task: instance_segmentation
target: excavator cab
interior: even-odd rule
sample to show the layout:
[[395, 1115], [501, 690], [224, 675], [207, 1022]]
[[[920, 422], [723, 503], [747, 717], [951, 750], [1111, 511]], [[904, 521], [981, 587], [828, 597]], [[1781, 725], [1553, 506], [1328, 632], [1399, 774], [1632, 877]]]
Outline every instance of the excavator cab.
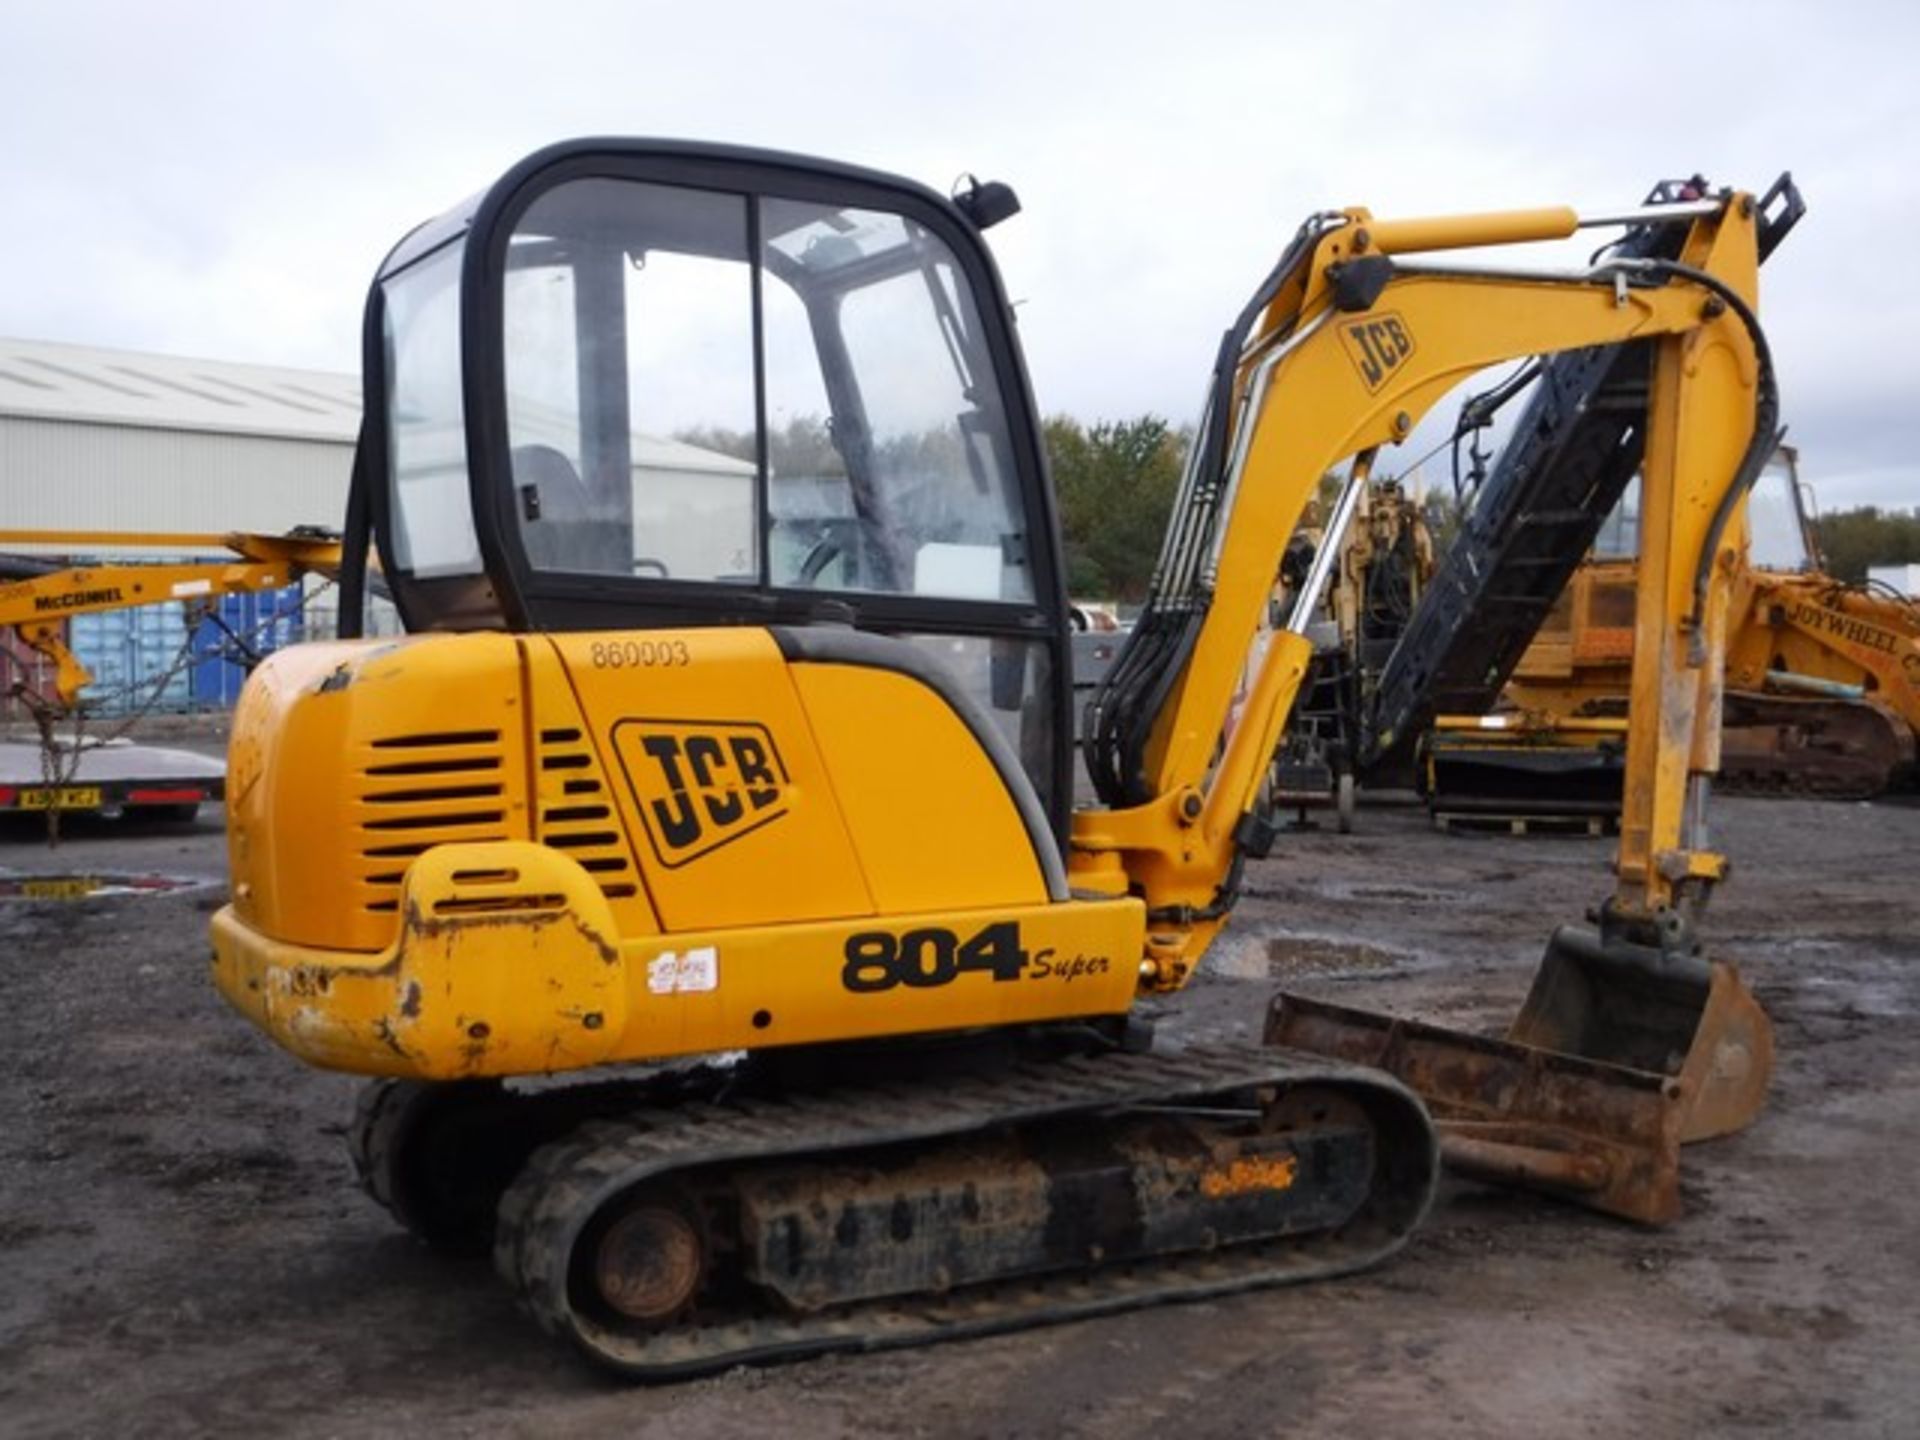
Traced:
[[1004, 296], [977, 227], [1018, 207], [1006, 186], [975, 186], [953, 203], [898, 179], [813, 160], [658, 142], [584, 141], [553, 147], [518, 165], [484, 194], [413, 232], [382, 265], [368, 303], [364, 355], [369, 416], [361, 466], [384, 570], [408, 630], [601, 631], [730, 625], [840, 626], [910, 637], [996, 720], [1021, 758], [1057, 838], [1063, 837], [1070, 794], [1067, 623], [1055, 519], [1043, 475], [1036, 419]]
[[1814, 573], [1825, 569], [1816, 525], [1810, 515], [1807, 486], [1799, 478], [1797, 448], [1784, 444], [1777, 449], [1753, 489], [1749, 503], [1749, 563], [1757, 569], [1791, 573]]

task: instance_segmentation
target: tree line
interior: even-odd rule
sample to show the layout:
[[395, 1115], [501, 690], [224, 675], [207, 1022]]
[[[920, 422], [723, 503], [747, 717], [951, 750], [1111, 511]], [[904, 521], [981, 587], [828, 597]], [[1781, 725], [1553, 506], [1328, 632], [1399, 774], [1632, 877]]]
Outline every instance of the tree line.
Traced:
[[1820, 546], [1825, 555], [1827, 572], [1842, 580], [1857, 583], [1865, 581], [1869, 567], [1920, 563], [1920, 509], [1885, 510], [1869, 505], [1822, 514], [1816, 523]]
[[[1175, 427], [1157, 415], [1148, 414], [1132, 419], [1084, 424], [1068, 416], [1054, 416], [1044, 422], [1044, 435], [1062, 526], [1069, 594], [1086, 599], [1135, 603], [1144, 599], [1176, 496], [1193, 433], [1191, 427]], [[1429, 491], [1422, 504], [1437, 547], [1446, 545], [1459, 526], [1460, 510], [1451, 493], [1443, 487]], [[1325, 475], [1303, 521], [1309, 527], [1322, 524], [1340, 491], [1342, 474]]]
[[[1078, 597], [1135, 603], [1144, 597], [1173, 505], [1192, 432], [1149, 413], [1133, 419], [1086, 424], [1065, 415], [1046, 420], [1044, 434], [1057, 494], [1065, 545], [1069, 592]], [[1815, 523], [1827, 573], [1854, 584], [1865, 581], [1869, 567], [1920, 562], [1920, 508], [1901, 510], [1868, 505], [1822, 514]], [[1460, 526], [1462, 508], [1445, 485], [1429, 488], [1422, 502], [1437, 551], [1443, 553]], [[1323, 510], [1338, 490], [1338, 477], [1327, 477], [1313, 510]], [[1319, 523], [1320, 515], [1309, 513], [1307, 524]]]

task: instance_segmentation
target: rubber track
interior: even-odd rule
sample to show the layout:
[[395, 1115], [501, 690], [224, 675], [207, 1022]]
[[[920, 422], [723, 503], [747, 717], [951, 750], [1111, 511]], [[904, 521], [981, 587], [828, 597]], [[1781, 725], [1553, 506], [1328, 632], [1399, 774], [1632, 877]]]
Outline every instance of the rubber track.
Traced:
[[[593, 1121], [536, 1153], [500, 1202], [495, 1265], [545, 1331], [569, 1339], [595, 1361], [637, 1380], [680, 1380], [731, 1367], [828, 1353], [910, 1346], [1349, 1273], [1398, 1251], [1429, 1205], [1438, 1169], [1437, 1139], [1413, 1094], [1382, 1073], [1271, 1047], [1243, 1046], [1162, 1056], [1121, 1054], [1015, 1065], [990, 1074], [725, 1104], [697, 1103], [613, 1121]], [[1220, 1251], [977, 1285], [943, 1295], [925, 1294], [839, 1306], [813, 1314], [774, 1311], [750, 1318], [642, 1334], [610, 1329], [574, 1310], [568, 1300], [568, 1261], [577, 1235], [605, 1201], [637, 1184], [678, 1169], [816, 1156], [836, 1150], [918, 1141], [1120, 1106], [1172, 1104], [1251, 1086], [1333, 1084], [1393, 1113], [1382, 1126], [1380, 1174], [1391, 1177], [1347, 1224], [1334, 1231], [1249, 1243]]]
[[409, 1225], [409, 1217], [401, 1211], [391, 1190], [391, 1159], [408, 1098], [405, 1081], [381, 1080], [362, 1085], [356, 1096], [355, 1111], [347, 1133], [347, 1147], [352, 1168], [363, 1191], [400, 1224]]

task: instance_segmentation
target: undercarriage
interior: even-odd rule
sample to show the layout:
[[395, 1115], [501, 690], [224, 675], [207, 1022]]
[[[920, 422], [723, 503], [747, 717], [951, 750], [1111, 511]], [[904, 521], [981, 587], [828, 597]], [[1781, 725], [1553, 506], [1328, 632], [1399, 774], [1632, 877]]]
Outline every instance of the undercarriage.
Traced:
[[1384, 1075], [1274, 1048], [1242, 1047], [1157, 1056], [1048, 1038], [1013, 1055], [1005, 1040], [776, 1057], [618, 1082], [539, 1089], [379, 1080], [366, 1089], [349, 1141], [365, 1187], [403, 1224], [440, 1249], [491, 1249], [497, 1271], [542, 1327], [630, 1378], [662, 1380], [833, 1351], [908, 1346], [1346, 1273], [1395, 1252], [1428, 1206], [1439, 1162], [1431, 1124], [1412, 1094]]

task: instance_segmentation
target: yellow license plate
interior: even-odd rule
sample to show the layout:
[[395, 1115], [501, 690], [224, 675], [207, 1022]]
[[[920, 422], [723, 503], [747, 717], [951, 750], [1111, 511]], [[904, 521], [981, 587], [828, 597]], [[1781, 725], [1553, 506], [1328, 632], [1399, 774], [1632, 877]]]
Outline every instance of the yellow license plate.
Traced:
[[85, 898], [103, 888], [103, 882], [97, 878], [75, 876], [37, 880], [29, 879], [19, 882], [18, 894], [25, 899], [64, 900]]
[[21, 790], [18, 802], [20, 808], [29, 810], [66, 809], [92, 809], [100, 807], [102, 798], [100, 787], [71, 787], [43, 788]]

